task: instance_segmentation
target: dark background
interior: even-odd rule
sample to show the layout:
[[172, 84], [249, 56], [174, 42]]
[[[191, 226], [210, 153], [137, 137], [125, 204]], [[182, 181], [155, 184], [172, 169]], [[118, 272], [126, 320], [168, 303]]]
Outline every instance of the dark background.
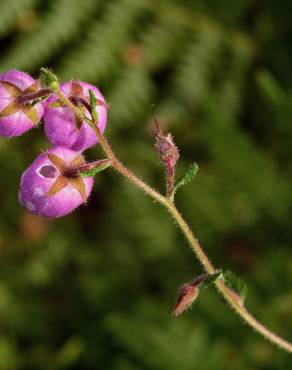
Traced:
[[[9, 0], [1, 0], [0, 7], [0, 72], [16, 67], [38, 77], [39, 66], [50, 66], [64, 80], [75, 77], [98, 85], [111, 105], [108, 125], [106, 133], [117, 153], [129, 167], [158, 189], [163, 189], [163, 169], [156, 156], [151, 131], [151, 104], [155, 104], [156, 113], [165, 130], [173, 132], [181, 153], [177, 175], [182, 174], [195, 159], [200, 168], [198, 178], [178, 194], [177, 203], [216, 266], [233, 270], [246, 281], [248, 288], [247, 306], [267, 327], [292, 340], [292, 261], [291, 257], [292, 173], [291, 149], [292, 121], [292, 1], [212, 0]], [[110, 169], [96, 177], [95, 190], [87, 207], [81, 207], [71, 215], [58, 220], [45, 220], [29, 214], [18, 205], [17, 194], [21, 174], [37, 154], [49, 146], [41, 127], [19, 138], [0, 141], [0, 370], [22, 369], [193, 370], [270, 370], [291, 368], [291, 356], [275, 348], [247, 327], [224, 303], [213, 288], [203, 291], [191, 311], [176, 320], [171, 315], [178, 286], [201, 273], [201, 268], [175, 225], [165, 211]], [[88, 159], [101, 157], [99, 148], [87, 152]]]

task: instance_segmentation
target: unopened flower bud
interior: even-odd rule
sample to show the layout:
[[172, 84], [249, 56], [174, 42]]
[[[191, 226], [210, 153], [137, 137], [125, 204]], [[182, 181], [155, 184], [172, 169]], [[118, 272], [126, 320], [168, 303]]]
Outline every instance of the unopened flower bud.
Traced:
[[174, 167], [176, 163], [179, 158], [179, 153], [178, 149], [174, 143], [173, 140], [172, 135], [168, 133], [168, 134], [164, 135], [161, 131], [157, 131], [156, 134], [156, 146], [161, 162], [166, 165]]
[[177, 162], [179, 158], [179, 151], [173, 141], [172, 135], [170, 133], [166, 134], [163, 133], [161, 128], [157, 120], [155, 118], [156, 130], [156, 141], [155, 145], [157, 149], [160, 160], [165, 167], [166, 171], [166, 193], [167, 197], [171, 197], [173, 193], [174, 186], [175, 168]]
[[0, 135], [9, 138], [19, 136], [26, 132], [39, 123], [44, 111], [43, 102], [34, 103], [33, 98], [40, 89], [39, 83], [26, 73], [15, 70], [10, 70], [10, 71], [0, 74]]
[[179, 290], [176, 305], [172, 315], [176, 316], [180, 315], [189, 308], [190, 308], [197, 298], [199, 294], [199, 287], [195, 286], [190, 283], [185, 283], [187, 284], [182, 285]]
[[[47, 137], [53, 145], [60, 145], [81, 152], [96, 144], [98, 140], [92, 128], [78, 117], [67, 107], [63, 105], [54, 94], [47, 100], [46, 110], [44, 116], [45, 132]], [[70, 99], [70, 101], [80, 109], [81, 109], [86, 117], [91, 118], [90, 96], [89, 89], [96, 96], [96, 107], [95, 111], [98, 121], [97, 125], [102, 133], [104, 132], [107, 121], [107, 105], [104, 98], [98, 89], [93, 85], [83, 82], [74, 80], [60, 84], [60, 89], [63, 94]]]
[[87, 200], [91, 192], [93, 185], [93, 177], [82, 178], [75, 173], [74, 168], [82, 166], [86, 163], [84, 157], [79, 153], [63, 147], [53, 147], [46, 152], [38, 156], [22, 175], [19, 194], [20, 203], [31, 212], [46, 217], [60, 217], [70, 213]]
[[222, 270], [217, 270], [212, 274], [205, 273], [200, 275], [195, 278], [190, 282], [183, 284], [179, 289], [176, 305], [172, 315], [177, 316], [181, 314], [190, 307], [194, 303], [198, 296], [201, 288], [205, 288], [215, 283], [217, 279], [222, 278]]

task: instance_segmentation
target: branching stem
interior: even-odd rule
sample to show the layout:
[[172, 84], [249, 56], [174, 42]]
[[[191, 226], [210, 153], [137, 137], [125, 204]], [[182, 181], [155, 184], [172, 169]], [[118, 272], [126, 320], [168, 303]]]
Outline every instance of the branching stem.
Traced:
[[[169, 212], [180, 228], [189, 243], [191, 248], [204, 269], [209, 274], [213, 274], [217, 271], [195, 237], [190, 227], [184, 219], [176, 207], [172, 199], [164, 196], [159, 193], [134, 174], [126, 167], [122, 163], [115, 155], [110, 146], [105, 136], [100, 131], [96, 123], [85, 117], [81, 110], [72, 103], [59, 89], [55, 93], [62, 102], [66, 105], [80, 118], [88, 123], [93, 129], [105, 154], [112, 162], [112, 166], [121, 174], [152, 198], [163, 205]], [[215, 284], [218, 290], [239, 316], [257, 332], [262, 335], [268, 340], [282, 349], [292, 353], [292, 343], [291, 343], [280, 337], [268, 329], [254, 318], [243, 305], [242, 302], [232, 290], [227, 287], [222, 279], [218, 279]]]

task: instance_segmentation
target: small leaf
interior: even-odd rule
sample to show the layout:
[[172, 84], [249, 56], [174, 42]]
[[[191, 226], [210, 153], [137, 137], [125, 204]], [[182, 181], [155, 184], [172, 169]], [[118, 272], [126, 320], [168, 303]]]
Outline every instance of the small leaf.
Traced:
[[205, 288], [206, 288], [215, 283], [218, 279], [223, 277], [223, 274], [221, 270], [219, 270], [213, 274], [208, 274], [204, 281], [202, 283], [202, 287]]
[[111, 161], [108, 159], [104, 159], [106, 160], [101, 160], [94, 164], [94, 167], [85, 169], [78, 172], [78, 175], [83, 178], [89, 177], [93, 177], [94, 176], [98, 173], [104, 170], [110, 166], [111, 166]]
[[95, 123], [98, 119], [96, 109], [97, 101], [96, 97], [93, 92], [93, 91], [89, 89], [90, 101], [90, 105], [92, 118]]
[[223, 275], [224, 281], [227, 287], [233, 291], [238, 294], [243, 303], [247, 295], [247, 287], [245, 283], [241, 278], [237, 277], [234, 273], [230, 271], [226, 271]]
[[190, 167], [186, 174], [178, 181], [174, 188], [174, 193], [181, 187], [187, 184], [191, 181], [193, 180], [197, 173], [199, 168], [197, 164], [195, 163], [193, 163]]

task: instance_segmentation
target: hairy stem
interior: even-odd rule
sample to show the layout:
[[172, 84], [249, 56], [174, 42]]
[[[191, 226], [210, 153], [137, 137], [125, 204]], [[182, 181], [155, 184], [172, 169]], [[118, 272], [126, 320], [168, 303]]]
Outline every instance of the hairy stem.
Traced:
[[[121, 174], [152, 198], [163, 205], [169, 212], [180, 228], [190, 245], [197, 258], [202, 265], [205, 271], [209, 274], [213, 274], [217, 271], [195, 237], [190, 227], [184, 219], [176, 207], [172, 199], [164, 196], [159, 193], [134, 174], [126, 167], [122, 163], [116, 156], [112, 150], [106, 138], [100, 131], [96, 122], [93, 122], [84, 115], [81, 110], [72, 103], [59, 89], [55, 93], [63, 103], [69, 107], [77, 116], [88, 123], [93, 129], [105, 153], [112, 163], [112, 166]], [[222, 279], [218, 279], [215, 283], [218, 290], [239, 316], [257, 332], [262, 335], [268, 340], [282, 349], [292, 353], [292, 343], [291, 343], [280, 337], [268, 329], [254, 318], [246, 309], [233, 291], [227, 287]]]
[[17, 100], [18, 100], [19, 103], [26, 103], [36, 99], [42, 98], [46, 98], [47, 96], [51, 94], [51, 90], [49, 89], [43, 89], [41, 90], [37, 91], [39, 92], [24, 94], [25, 95], [20, 95]]
[[166, 195], [168, 199], [172, 197], [173, 189], [174, 189], [175, 173], [174, 166], [168, 166], [166, 170]]
[[[222, 280], [218, 279], [215, 283], [218, 290], [223, 296], [230, 305], [241, 317], [245, 322], [251, 326], [254, 330], [262, 335], [271, 342], [275, 344], [279, 347], [287, 351], [292, 353], [292, 344], [289, 342], [283, 339], [268, 329], [260, 323], [251, 315], [237, 298], [233, 291], [226, 286]], [[191, 247], [198, 259], [204, 267], [205, 271], [211, 274], [215, 274], [216, 270], [201, 247], [198, 241], [195, 237], [191, 229], [179, 212], [176, 207], [172, 202], [169, 202], [167, 209], [168, 208], [171, 214], [180, 227], [183, 233], [187, 239]]]

